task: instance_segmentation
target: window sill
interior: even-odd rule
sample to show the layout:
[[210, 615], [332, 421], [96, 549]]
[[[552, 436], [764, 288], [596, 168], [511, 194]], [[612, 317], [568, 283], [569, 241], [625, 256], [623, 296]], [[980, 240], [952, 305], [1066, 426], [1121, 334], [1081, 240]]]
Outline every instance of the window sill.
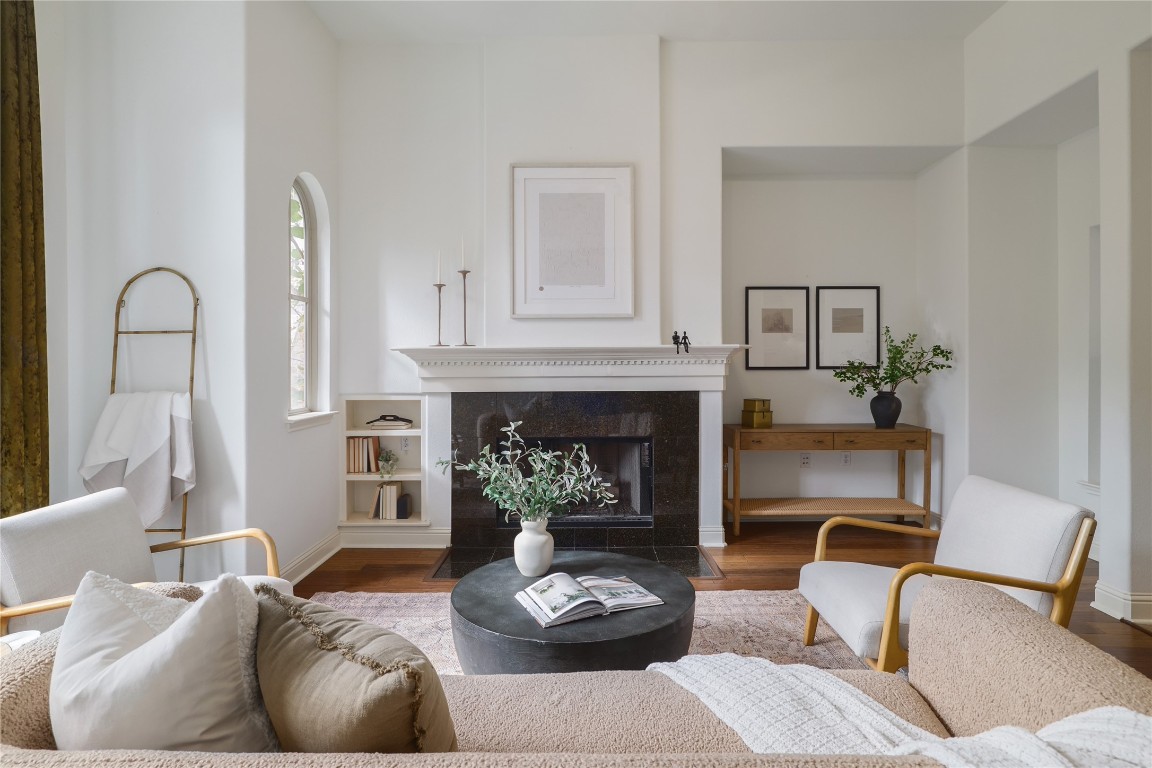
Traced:
[[333, 411], [318, 411], [295, 415], [288, 416], [286, 422], [287, 431], [292, 432], [322, 426], [330, 423], [337, 412]]

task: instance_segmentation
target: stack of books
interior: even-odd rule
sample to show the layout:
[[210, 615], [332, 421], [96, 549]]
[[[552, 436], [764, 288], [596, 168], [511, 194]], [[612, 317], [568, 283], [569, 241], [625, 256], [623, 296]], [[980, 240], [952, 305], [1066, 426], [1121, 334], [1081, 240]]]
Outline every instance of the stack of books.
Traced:
[[398, 502], [401, 495], [401, 483], [396, 481], [382, 483], [378, 485], [372, 507], [372, 519], [393, 520], [407, 518], [407, 513], [401, 517], [398, 513]]
[[770, 399], [744, 399], [744, 405], [742, 413], [742, 427], [747, 428], [771, 428], [773, 423], [773, 417]]

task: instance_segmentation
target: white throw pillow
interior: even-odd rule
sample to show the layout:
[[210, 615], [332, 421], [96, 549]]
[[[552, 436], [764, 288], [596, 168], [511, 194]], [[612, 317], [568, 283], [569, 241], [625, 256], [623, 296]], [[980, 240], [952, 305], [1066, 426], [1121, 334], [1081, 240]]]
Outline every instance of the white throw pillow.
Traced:
[[252, 752], [276, 751], [280, 748], [260, 695], [255, 666], [255, 648], [258, 608], [254, 594], [236, 577], [228, 573], [206, 588], [201, 599], [192, 603], [147, 592], [90, 571], [81, 582], [62, 629], [51, 681], [49, 700], [52, 730], [59, 749], [141, 749]]

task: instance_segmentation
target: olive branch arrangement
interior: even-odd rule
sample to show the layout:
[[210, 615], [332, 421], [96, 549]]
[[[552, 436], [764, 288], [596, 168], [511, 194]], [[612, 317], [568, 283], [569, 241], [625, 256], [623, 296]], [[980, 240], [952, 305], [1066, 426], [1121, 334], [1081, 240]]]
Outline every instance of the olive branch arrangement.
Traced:
[[885, 360], [880, 365], [869, 365], [859, 360], [850, 360], [842, 367], [834, 370], [833, 375], [837, 380], [852, 383], [850, 394], [862, 398], [867, 390], [878, 392], [895, 392], [897, 386], [906, 381], [917, 383], [918, 378], [934, 371], [952, 368], [953, 351], [936, 344], [930, 350], [915, 346], [918, 335], [910, 332], [905, 339], [898, 343], [894, 341], [889, 326], [883, 328], [885, 352]]
[[455, 451], [452, 460], [442, 459], [436, 463], [446, 471], [449, 466], [457, 470], [473, 472], [483, 485], [483, 495], [505, 511], [506, 522], [514, 515], [525, 521], [536, 521], [562, 514], [570, 506], [595, 500], [600, 507], [617, 502], [597, 473], [597, 467], [590, 462], [585, 444], [574, 443], [571, 453], [547, 450], [541, 445], [529, 447], [516, 431], [522, 422], [514, 421], [500, 431], [507, 433], [507, 440], [499, 442], [503, 449], [494, 454], [491, 446], [485, 446], [476, 458], [466, 463], [457, 462]]

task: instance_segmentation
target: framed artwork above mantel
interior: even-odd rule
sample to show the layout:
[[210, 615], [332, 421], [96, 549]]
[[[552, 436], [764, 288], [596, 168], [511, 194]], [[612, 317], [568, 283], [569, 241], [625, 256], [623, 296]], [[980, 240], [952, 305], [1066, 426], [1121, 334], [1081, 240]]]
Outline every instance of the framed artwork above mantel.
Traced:
[[513, 262], [512, 318], [633, 317], [633, 254], [632, 167], [628, 165], [535, 165], [517, 164], [512, 166], [512, 228]]

